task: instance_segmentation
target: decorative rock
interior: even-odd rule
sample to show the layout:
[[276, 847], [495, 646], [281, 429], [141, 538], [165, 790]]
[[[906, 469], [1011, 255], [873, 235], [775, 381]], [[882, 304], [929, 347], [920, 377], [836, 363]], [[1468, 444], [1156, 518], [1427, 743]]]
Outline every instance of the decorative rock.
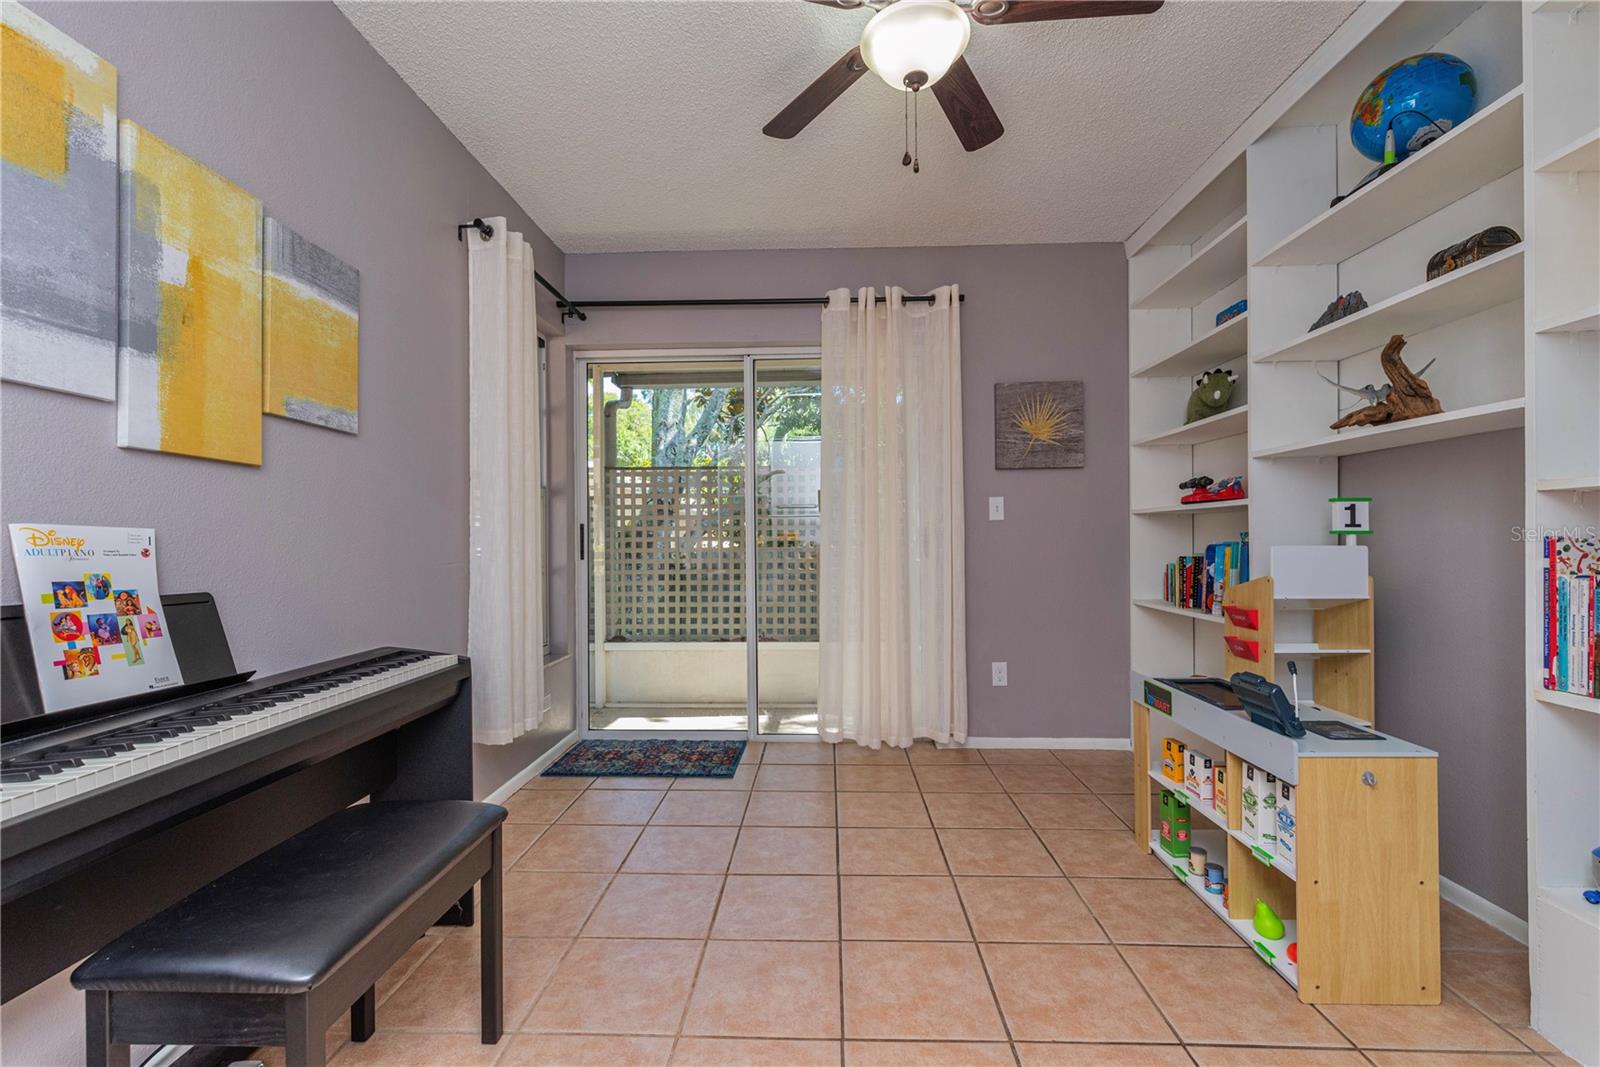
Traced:
[[1312, 332], [1337, 320], [1365, 309], [1368, 305], [1362, 293], [1358, 289], [1339, 297], [1330, 303], [1320, 317], [1311, 326], [1307, 332]]

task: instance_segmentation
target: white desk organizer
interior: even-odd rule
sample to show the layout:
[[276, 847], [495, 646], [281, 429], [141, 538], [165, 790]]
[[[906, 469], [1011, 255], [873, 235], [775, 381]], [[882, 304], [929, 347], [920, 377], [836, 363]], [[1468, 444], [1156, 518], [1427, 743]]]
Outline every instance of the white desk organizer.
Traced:
[[1317, 609], [1368, 598], [1368, 549], [1364, 546], [1308, 545], [1272, 546], [1269, 556], [1269, 573], [1274, 583], [1273, 598], [1280, 607]]

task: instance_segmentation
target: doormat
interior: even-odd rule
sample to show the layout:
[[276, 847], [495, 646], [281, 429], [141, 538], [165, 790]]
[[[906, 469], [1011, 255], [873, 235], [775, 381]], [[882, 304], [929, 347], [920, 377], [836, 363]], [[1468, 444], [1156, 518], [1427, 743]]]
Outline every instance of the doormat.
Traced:
[[694, 777], [733, 778], [746, 745], [744, 740], [589, 740], [581, 741], [542, 774], [549, 777], [597, 776], [601, 777], [624, 776], [686, 778]]

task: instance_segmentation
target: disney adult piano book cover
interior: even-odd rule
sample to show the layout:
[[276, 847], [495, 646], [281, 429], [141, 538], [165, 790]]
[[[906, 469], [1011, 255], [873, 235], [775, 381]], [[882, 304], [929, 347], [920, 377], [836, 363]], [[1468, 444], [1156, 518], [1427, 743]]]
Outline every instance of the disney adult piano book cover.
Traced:
[[162, 613], [158, 584], [155, 530], [147, 529], [39, 524], [10, 524], [11, 541], [43, 705], [48, 713], [183, 684], [183, 680]]

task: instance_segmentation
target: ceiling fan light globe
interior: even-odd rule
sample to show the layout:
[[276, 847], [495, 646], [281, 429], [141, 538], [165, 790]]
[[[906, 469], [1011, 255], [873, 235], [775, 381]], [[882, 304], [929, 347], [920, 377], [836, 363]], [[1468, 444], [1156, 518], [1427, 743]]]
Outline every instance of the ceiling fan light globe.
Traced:
[[866, 26], [861, 39], [861, 55], [867, 66], [893, 88], [908, 92], [907, 76], [918, 70], [927, 76], [922, 88], [937, 82], [963, 53], [970, 39], [970, 23], [965, 12], [950, 0], [897, 0], [876, 14]]

